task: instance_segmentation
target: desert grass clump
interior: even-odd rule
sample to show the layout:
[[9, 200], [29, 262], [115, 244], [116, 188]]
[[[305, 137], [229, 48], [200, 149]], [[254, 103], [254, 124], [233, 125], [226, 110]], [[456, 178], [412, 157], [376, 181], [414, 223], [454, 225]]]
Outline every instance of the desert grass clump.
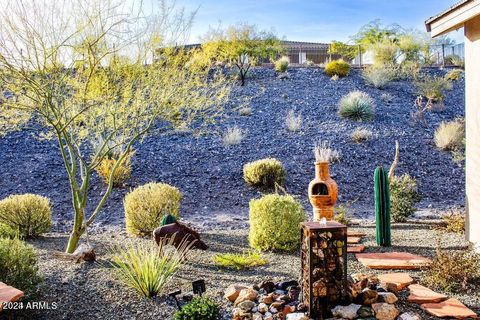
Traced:
[[164, 238], [160, 239], [158, 246], [152, 242], [139, 242], [132, 244], [122, 245], [118, 245], [112, 249], [112, 253], [111, 264], [118, 278], [128, 286], [134, 289], [141, 295], [145, 297], [153, 297], [159, 294], [165, 286], [181, 267], [185, 260], [192, 243], [183, 240], [178, 247], [173, 246], [175, 236], [169, 239]]
[[40, 195], [30, 194], [24, 194], [20, 195], [12, 195], [0, 201], [0, 224], [4, 224], [12, 229], [17, 231], [19, 236], [23, 238], [29, 238], [38, 236], [45, 232], [49, 232], [51, 227], [51, 204], [49, 199]]
[[381, 94], [380, 98], [385, 104], [389, 104], [393, 101], [394, 97], [389, 93], [382, 93], [382, 96]]
[[449, 81], [455, 81], [460, 80], [464, 72], [462, 69], [452, 69], [454, 70], [450, 70], [447, 74], [445, 74], [444, 78]]
[[363, 71], [362, 75], [365, 81], [376, 88], [381, 89], [385, 87], [388, 83], [395, 79], [396, 75], [396, 71], [394, 68], [387, 65], [381, 65], [375, 64], [368, 67]]
[[454, 293], [459, 292], [478, 292], [480, 289], [480, 254], [476, 252], [471, 248], [460, 250], [445, 250], [438, 247], [436, 251], [436, 255], [430, 268], [426, 270], [425, 276], [423, 279], [424, 284], [433, 289]]
[[225, 146], [238, 145], [243, 139], [244, 137], [244, 131], [240, 128], [238, 126], [234, 126], [227, 129], [227, 130], [224, 134], [222, 139], [224, 147]]
[[425, 97], [433, 102], [439, 102], [443, 101], [445, 95], [445, 91], [452, 89], [452, 83], [443, 77], [436, 77], [426, 76], [414, 82], [417, 88], [417, 93], [421, 96]]
[[330, 77], [336, 75], [339, 77], [343, 77], [348, 76], [350, 69], [350, 64], [341, 59], [337, 60], [335, 60], [330, 62], [325, 65], [325, 69], [324, 70], [326, 74]]
[[114, 187], [119, 187], [123, 185], [131, 176], [131, 160], [135, 152], [131, 151], [131, 152], [126, 154], [124, 158], [120, 160], [120, 156], [113, 153], [108, 155], [101, 160], [99, 164], [95, 169], [98, 174], [107, 185], [110, 181], [110, 177], [112, 177], [112, 182]]
[[337, 150], [333, 149], [328, 141], [321, 141], [315, 145], [314, 149], [315, 161], [316, 163], [321, 162], [328, 162], [332, 163], [339, 162], [341, 157], [341, 153]]
[[279, 185], [283, 185], [285, 181], [286, 171], [282, 163], [278, 160], [274, 158], [266, 158], [247, 163], [243, 167], [243, 175], [245, 182], [252, 186], [259, 187], [271, 188], [278, 184]]
[[296, 200], [290, 195], [268, 194], [259, 199], [251, 199], [249, 205], [249, 219], [250, 223], [249, 240], [250, 246], [255, 249], [263, 251], [268, 250], [273, 250], [292, 251], [298, 248], [300, 241], [300, 225], [306, 218], [304, 210], [300, 202]]
[[241, 107], [238, 111], [241, 116], [250, 116], [252, 113], [252, 108], [249, 106], [245, 106]]
[[420, 201], [421, 198], [418, 189], [416, 179], [407, 174], [400, 176], [392, 176], [390, 179], [390, 188], [391, 210], [391, 215], [392, 221], [397, 222], [405, 222], [416, 210], [416, 203]]
[[17, 238], [11, 239], [0, 239], [0, 282], [6, 283], [20, 290], [24, 291], [28, 294], [34, 291], [37, 285], [42, 281], [37, 264], [37, 259], [33, 247]]
[[463, 146], [463, 141], [465, 137], [465, 128], [463, 120], [458, 119], [453, 121], [447, 122], [442, 122], [437, 128], [434, 134], [434, 140], [437, 147], [442, 150], [451, 151], [460, 150]]
[[169, 214], [177, 218], [179, 217], [180, 205], [182, 194], [176, 187], [163, 183], [149, 183], [136, 188], [125, 196], [124, 205], [127, 232], [133, 235], [139, 235], [141, 236], [150, 235], [154, 229], [160, 226], [161, 222], [165, 215]]
[[220, 315], [220, 308], [216, 302], [207, 297], [195, 297], [180, 310], [175, 313], [174, 320], [215, 320], [219, 319]]
[[465, 231], [465, 215], [459, 212], [457, 212], [453, 211], [448, 214], [442, 217], [442, 224], [439, 229], [440, 230], [445, 232], [458, 233], [464, 233]]
[[265, 265], [267, 262], [258, 251], [252, 250], [247, 250], [240, 254], [234, 253], [218, 254], [213, 257], [213, 260], [216, 266], [227, 268], [231, 268], [237, 270], [247, 269], [253, 267]]
[[351, 138], [354, 142], [359, 143], [371, 140], [373, 136], [373, 135], [372, 131], [366, 128], [362, 127], [356, 129], [350, 134]]
[[293, 109], [289, 110], [285, 119], [285, 122], [287, 130], [291, 132], [296, 132], [300, 130], [302, 126], [303, 120], [303, 118], [301, 114], [295, 114], [295, 112]]
[[308, 67], [312, 67], [316, 65], [315, 64], [312, 60], [308, 60], [308, 58], [303, 64]]
[[337, 81], [341, 78], [339, 76], [335, 74], [335, 76], [334, 74], [331, 78], [331, 80], [336, 82]]
[[284, 56], [279, 59], [274, 63], [276, 72], [283, 73], [287, 71], [288, 70], [289, 62], [289, 58]]
[[374, 101], [367, 93], [360, 91], [353, 91], [341, 98], [339, 105], [339, 112], [340, 116], [346, 118], [357, 121], [365, 121], [372, 120], [374, 116]]

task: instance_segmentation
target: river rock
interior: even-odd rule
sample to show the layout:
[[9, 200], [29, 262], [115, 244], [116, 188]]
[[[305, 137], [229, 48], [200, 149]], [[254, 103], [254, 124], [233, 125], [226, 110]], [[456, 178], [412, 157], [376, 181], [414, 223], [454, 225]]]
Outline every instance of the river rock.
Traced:
[[395, 305], [386, 303], [374, 303], [372, 306], [373, 309], [377, 320], [395, 320], [395, 319], [399, 314], [399, 312]]
[[378, 297], [378, 295], [377, 291], [370, 289], [366, 288], [361, 292], [355, 300], [355, 302], [356, 302], [363, 305], [370, 305], [376, 302]]
[[233, 302], [238, 298], [239, 294], [242, 289], [246, 289], [247, 287], [242, 285], [236, 284], [232, 284], [234, 285], [231, 285], [225, 290], [224, 297], [231, 302]]
[[366, 306], [362, 306], [357, 312], [357, 315], [362, 318], [374, 317], [373, 316], [373, 312], [372, 308]]
[[273, 292], [275, 290], [276, 286], [274, 282], [270, 281], [263, 281], [258, 285], [260, 289], [264, 289], [267, 294]]
[[255, 304], [254, 302], [249, 300], [245, 300], [237, 305], [237, 307], [241, 309], [246, 312], [251, 311], [254, 306], [255, 308]]
[[250, 288], [245, 288], [240, 291], [238, 296], [234, 304], [236, 306], [242, 302], [245, 301], [249, 300], [250, 301], [255, 301], [258, 295], [257, 291], [254, 290]]
[[285, 291], [289, 290], [288, 289], [288, 288], [293, 286], [298, 287], [299, 285], [297, 281], [295, 280], [290, 280], [292, 281], [287, 281], [279, 282], [277, 285], [277, 289]]
[[269, 308], [267, 304], [263, 303], [260, 303], [258, 306], [258, 310], [260, 313], [264, 313], [268, 312], [268, 308]]
[[422, 320], [421, 316], [417, 313], [413, 312], [404, 312], [406, 313], [402, 313], [397, 319], [398, 320]]
[[398, 300], [397, 296], [393, 293], [389, 292], [379, 292], [378, 295], [378, 301], [387, 303], [392, 304], [398, 301]]
[[357, 317], [357, 312], [361, 307], [361, 305], [353, 304], [351, 304], [347, 306], [337, 306], [331, 310], [334, 317], [338, 318], [349, 319], [353, 319]]

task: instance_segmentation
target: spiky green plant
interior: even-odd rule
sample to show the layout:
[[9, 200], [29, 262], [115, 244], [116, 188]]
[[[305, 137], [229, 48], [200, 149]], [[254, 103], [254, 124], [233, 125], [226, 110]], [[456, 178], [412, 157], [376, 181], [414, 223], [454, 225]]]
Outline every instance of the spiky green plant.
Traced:
[[247, 250], [240, 254], [236, 253], [217, 254], [213, 258], [214, 264], [220, 267], [230, 268], [238, 270], [246, 269], [257, 266], [265, 265], [267, 262], [258, 251], [254, 250]]
[[376, 236], [377, 244], [383, 246], [391, 246], [390, 214], [390, 201], [389, 184], [387, 172], [380, 166], [375, 169], [374, 178], [375, 201], [376, 223]]
[[161, 239], [158, 246], [151, 242], [146, 243], [142, 242], [133, 244], [119, 245], [113, 248], [111, 263], [118, 278], [128, 286], [134, 289], [141, 295], [147, 297], [152, 297], [159, 294], [171, 278], [175, 275], [186, 259], [186, 256], [193, 242], [182, 241], [177, 248], [173, 247], [174, 237], [170, 239]]
[[372, 98], [366, 93], [361, 91], [353, 91], [340, 99], [339, 105], [339, 113], [342, 117], [351, 119], [357, 121], [365, 121], [372, 120], [374, 116], [374, 102]]

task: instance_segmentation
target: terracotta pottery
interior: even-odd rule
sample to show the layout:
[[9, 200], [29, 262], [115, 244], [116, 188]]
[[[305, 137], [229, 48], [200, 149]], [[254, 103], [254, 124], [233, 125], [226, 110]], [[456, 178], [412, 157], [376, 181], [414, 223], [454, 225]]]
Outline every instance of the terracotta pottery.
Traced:
[[314, 221], [320, 221], [323, 217], [327, 220], [332, 220], [334, 215], [334, 206], [337, 200], [338, 192], [338, 187], [336, 182], [329, 175], [329, 162], [317, 162], [315, 165], [315, 178], [309, 183], [308, 192], [310, 202], [313, 207], [313, 215]]

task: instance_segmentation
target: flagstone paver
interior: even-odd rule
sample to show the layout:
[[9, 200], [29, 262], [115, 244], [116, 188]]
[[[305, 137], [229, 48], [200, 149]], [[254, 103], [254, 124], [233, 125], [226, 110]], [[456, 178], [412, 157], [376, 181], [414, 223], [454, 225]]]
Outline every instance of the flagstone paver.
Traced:
[[380, 282], [383, 283], [392, 283], [396, 285], [397, 286], [397, 290], [402, 290], [414, 282], [413, 278], [407, 273], [402, 272], [398, 272], [396, 273], [392, 273], [380, 274], [377, 276]]
[[362, 232], [357, 231], [353, 231], [349, 230], [347, 232], [347, 236], [352, 237], [362, 237], [366, 236], [366, 234]]
[[354, 237], [348, 236], [347, 239], [347, 244], [356, 244], [361, 243], [359, 242], [363, 239], [360, 237]]
[[2, 282], [0, 282], [0, 311], [1, 311], [3, 307], [3, 303], [1, 302], [14, 302], [24, 296], [23, 292], [13, 287], [9, 286]]
[[437, 303], [426, 303], [421, 305], [421, 308], [430, 314], [437, 317], [446, 317], [459, 319], [472, 318], [476, 318], [477, 314], [467, 307], [458, 300], [454, 298], [451, 298], [445, 301]]
[[413, 284], [408, 287], [410, 293], [407, 299], [410, 302], [421, 304], [428, 303], [437, 303], [445, 300], [449, 297], [443, 294], [440, 294], [428, 288], [418, 284]]
[[352, 246], [348, 246], [347, 248], [347, 252], [350, 253], [360, 253], [364, 251], [365, 250], [365, 246], [363, 245], [356, 245]]
[[417, 269], [431, 264], [431, 260], [427, 258], [417, 255], [405, 252], [389, 252], [385, 253], [362, 253], [356, 254], [356, 258], [364, 265], [370, 268], [375, 269], [401, 269], [405, 270], [412, 269]]

